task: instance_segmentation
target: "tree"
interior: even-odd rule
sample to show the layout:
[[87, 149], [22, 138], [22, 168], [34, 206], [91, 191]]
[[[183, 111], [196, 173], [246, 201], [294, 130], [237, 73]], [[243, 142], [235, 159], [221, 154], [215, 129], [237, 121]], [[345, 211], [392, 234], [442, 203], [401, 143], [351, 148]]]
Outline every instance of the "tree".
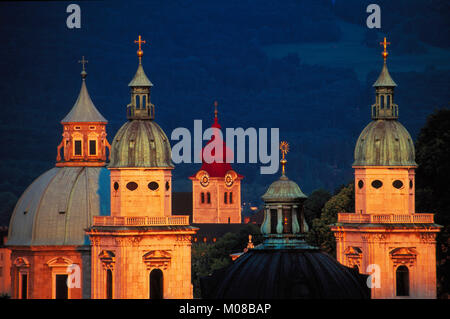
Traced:
[[354, 212], [354, 183], [352, 182], [349, 184], [341, 188], [339, 192], [330, 198], [323, 207], [320, 218], [315, 218], [312, 223], [312, 226], [306, 238], [308, 243], [319, 248], [323, 251], [335, 256], [335, 239], [333, 233], [331, 232], [330, 225], [337, 222], [337, 216], [338, 212]]
[[450, 173], [450, 110], [445, 108], [436, 111], [428, 117], [426, 124], [421, 130], [415, 145], [416, 149], [416, 161], [418, 165], [416, 172], [416, 210], [419, 212], [426, 212], [435, 213], [435, 222], [444, 226], [440, 233], [437, 236], [437, 270], [438, 292], [438, 297], [445, 297], [449, 295], [450, 291], [450, 255], [448, 251], [450, 240], [450, 198], [448, 195], [450, 192], [450, 184], [448, 180]]
[[230, 254], [237, 252], [242, 252], [246, 247], [249, 239], [248, 236], [252, 234], [252, 242], [256, 245], [261, 242], [261, 236], [258, 226], [251, 224], [246, 224], [236, 233], [229, 232], [222, 236], [214, 243], [197, 243], [192, 246], [192, 278], [194, 289], [194, 297], [198, 299], [201, 295], [200, 290], [200, 278], [209, 275], [214, 271], [225, 267], [231, 264], [231, 259]]
[[321, 189], [313, 191], [306, 201], [304, 203], [304, 212], [306, 221], [308, 225], [312, 225], [312, 221], [316, 218], [320, 218], [321, 213], [322, 209], [326, 203], [331, 197], [331, 194], [327, 190]]

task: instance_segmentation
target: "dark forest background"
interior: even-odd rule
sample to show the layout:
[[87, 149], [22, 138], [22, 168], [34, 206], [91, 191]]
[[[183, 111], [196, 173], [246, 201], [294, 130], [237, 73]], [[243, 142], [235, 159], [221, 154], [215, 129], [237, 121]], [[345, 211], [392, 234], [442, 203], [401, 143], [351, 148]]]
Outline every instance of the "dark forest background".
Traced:
[[[291, 151], [288, 155], [287, 174], [308, 194], [319, 188], [333, 193], [336, 188], [352, 180], [353, 147], [359, 134], [370, 119], [370, 107], [374, 98], [373, 84], [382, 67], [380, 42], [385, 35], [392, 44], [389, 48], [389, 71], [398, 85], [395, 97], [400, 109], [400, 119], [415, 140], [428, 115], [437, 109], [447, 106], [450, 99], [450, 18], [450, 2], [442, 0], [380, 0], [382, 29], [366, 28], [366, 6], [373, 1], [349, 0], [288, 0], [280, 1], [268, 0], [248, 1], [175, 0], [171, 1], [79, 1], [82, 12], [82, 29], [69, 30], [66, 26], [66, 2], [0, 2], [0, 224], [7, 224], [13, 207], [23, 191], [35, 178], [54, 165], [57, 146], [62, 138], [60, 120], [69, 112], [75, 101], [80, 87], [80, 66], [77, 62], [83, 54], [89, 60], [87, 85], [95, 105], [109, 121], [108, 134], [110, 142], [125, 119], [125, 107], [129, 100], [128, 83], [134, 75], [137, 65], [135, 40], [140, 33], [148, 44], [144, 45], [144, 68], [153, 85], [152, 101], [156, 106], [156, 120], [169, 136], [176, 127], [193, 128], [193, 119], [202, 119], [205, 127], [213, 122], [213, 100], [219, 100], [219, 116], [222, 127], [280, 127], [280, 139], [290, 142]], [[258, 206], [262, 194], [276, 176], [259, 174], [259, 164], [235, 164], [234, 168], [245, 176], [243, 184], [243, 201]], [[173, 171], [174, 191], [191, 191], [191, 182], [188, 177], [198, 170], [198, 164], [181, 164]]]

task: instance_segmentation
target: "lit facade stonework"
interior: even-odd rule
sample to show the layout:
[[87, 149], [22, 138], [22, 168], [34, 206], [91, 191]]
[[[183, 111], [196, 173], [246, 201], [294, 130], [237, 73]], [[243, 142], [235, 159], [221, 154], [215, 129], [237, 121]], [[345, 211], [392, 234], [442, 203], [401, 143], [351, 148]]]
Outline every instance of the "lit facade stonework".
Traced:
[[143, 42], [139, 36], [139, 63], [137, 71], [129, 86], [131, 90], [131, 100], [127, 107], [127, 122], [118, 130], [111, 147], [111, 160], [108, 167], [111, 173], [111, 215], [94, 217], [93, 226], [87, 230], [92, 246], [91, 256], [92, 298], [117, 299], [160, 299], [164, 298], [179, 299], [193, 297], [193, 287], [191, 281], [191, 240], [197, 229], [189, 225], [189, 216], [172, 216], [171, 204], [172, 188], [171, 172], [173, 168], [170, 145], [167, 136], [154, 120], [155, 107], [150, 101], [150, 91], [152, 84], [145, 74], [141, 60], [143, 53], [140, 46]]
[[387, 51], [383, 51], [384, 63], [382, 71], [374, 86], [376, 90], [376, 101], [372, 108], [372, 122], [368, 124], [359, 137], [355, 147], [355, 161], [353, 165], [355, 178], [355, 213], [339, 213], [337, 223], [331, 228], [335, 235], [337, 260], [345, 265], [356, 268], [362, 273], [373, 274], [371, 294], [373, 298], [436, 298], [436, 244], [435, 237], [441, 226], [434, 224], [433, 214], [419, 214], [415, 212], [415, 169], [417, 165], [414, 159], [414, 145], [408, 132], [398, 121], [398, 107], [394, 102], [394, 89], [396, 85], [389, 74], [386, 63]]
[[[232, 152], [220, 138], [219, 130], [222, 128], [218, 122], [217, 111], [217, 101], [213, 126], [213, 135], [211, 139], [202, 150], [201, 156], [202, 162], [202, 166], [196, 174], [190, 177], [192, 181], [193, 211], [193, 215], [192, 219], [193, 223], [241, 223], [241, 181], [243, 177], [231, 168], [230, 160], [233, 156]], [[214, 144], [215, 149], [209, 154], [205, 150]], [[218, 154], [221, 150], [222, 154]]]

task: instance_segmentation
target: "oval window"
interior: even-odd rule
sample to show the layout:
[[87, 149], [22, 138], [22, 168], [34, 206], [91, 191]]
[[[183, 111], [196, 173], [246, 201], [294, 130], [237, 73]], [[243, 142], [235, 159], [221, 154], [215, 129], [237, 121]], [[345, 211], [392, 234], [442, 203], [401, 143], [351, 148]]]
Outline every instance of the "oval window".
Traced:
[[403, 182], [399, 180], [395, 180], [393, 183], [393, 186], [398, 189], [402, 188], [403, 186]]
[[119, 186], [118, 182], [115, 182], [113, 186], [115, 191], [117, 191], [119, 187]]
[[148, 188], [153, 191], [157, 190], [159, 186], [158, 183], [153, 181], [154, 182], [150, 182], [148, 185]]
[[371, 185], [373, 185], [371, 186], [377, 189], [381, 187], [382, 187], [383, 183], [379, 180], [374, 180]]
[[128, 184], [127, 182], [126, 188], [130, 190], [131, 191], [133, 191], [137, 189], [138, 188], [138, 184], [134, 182], [129, 182]]
[[361, 180], [359, 180], [358, 182], [358, 186], [361, 190], [363, 188], [364, 184], [365, 183]]
[[170, 186], [168, 181], [166, 181], [165, 187], [167, 191], [170, 189]]

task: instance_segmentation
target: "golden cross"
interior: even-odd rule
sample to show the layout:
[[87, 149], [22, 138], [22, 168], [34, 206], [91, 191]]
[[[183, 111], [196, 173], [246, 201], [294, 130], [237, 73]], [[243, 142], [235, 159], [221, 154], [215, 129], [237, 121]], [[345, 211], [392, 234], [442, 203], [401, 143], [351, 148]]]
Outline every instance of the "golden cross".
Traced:
[[134, 43], [138, 43], [139, 47], [139, 51], [143, 51], [141, 50], [141, 46], [142, 42], [144, 45], [146, 42], [145, 40], [141, 40], [141, 35], [139, 35], [138, 38], [138, 40], [134, 40]]
[[384, 52], [383, 50], [382, 55], [384, 59], [385, 61], [388, 55], [387, 49], [387, 45], [390, 45], [391, 43], [386, 41], [386, 37], [384, 37], [384, 41], [379, 43], [381, 44], [380, 45], [384, 47]]
[[84, 56], [82, 56], [82, 60], [80, 60], [77, 62], [82, 64], [82, 71], [85, 71], [85, 64], [88, 63], [88, 60], [85, 60]]

